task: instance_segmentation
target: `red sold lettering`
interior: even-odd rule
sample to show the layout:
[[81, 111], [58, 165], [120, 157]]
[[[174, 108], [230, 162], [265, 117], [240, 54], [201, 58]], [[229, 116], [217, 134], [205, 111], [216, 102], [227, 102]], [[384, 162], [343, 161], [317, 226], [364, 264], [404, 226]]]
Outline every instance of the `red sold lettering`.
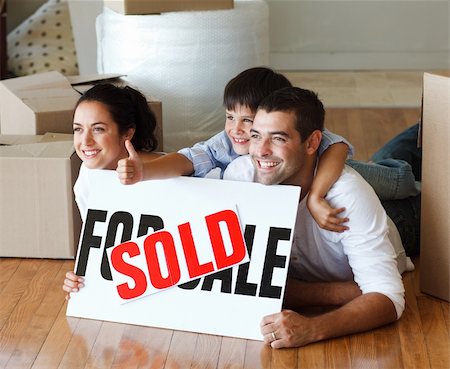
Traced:
[[127, 253], [131, 258], [140, 254], [139, 248], [137, 244], [133, 242], [127, 242], [122, 244], [121, 244], [114, 248], [111, 254], [111, 261], [115, 270], [122, 274], [126, 275], [133, 279], [135, 283], [135, 288], [130, 288], [128, 284], [124, 283], [117, 286], [117, 290], [121, 298], [126, 299], [130, 299], [135, 298], [143, 294], [147, 288], [147, 281], [144, 272], [140, 269], [130, 264], [126, 263], [123, 259], [123, 254]]
[[[229, 267], [243, 260], [246, 254], [246, 248], [245, 243], [236, 213], [230, 210], [224, 210], [205, 217], [217, 266], [218, 269]], [[232, 246], [233, 244], [233, 251], [231, 255], [227, 255], [220, 227], [220, 222], [225, 222], [227, 226]]]
[[210, 273], [214, 271], [214, 267], [212, 262], [201, 264], [199, 262], [197, 253], [196, 249], [192, 235], [192, 231], [189, 223], [186, 223], [179, 226], [178, 227], [187, 265], [190, 278], [194, 278], [202, 275]]
[[[190, 279], [197, 278], [234, 265], [242, 261], [246, 255], [246, 246], [237, 215], [233, 210], [224, 210], [205, 217], [209, 237], [214, 259], [200, 264], [197, 249], [205, 246], [204, 242], [199, 246], [195, 244], [190, 223], [185, 223], [178, 226], [178, 232], [180, 236], [182, 251], [178, 256], [173, 236], [167, 231], [158, 231], [147, 236], [144, 240], [142, 253], [146, 263], [147, 270], [143, 271], [138, 267], [125, 262], [122, 254], [127, 253], [131, 259], [141, 255], [139, 246], [133, 242], [126, 242], [117, 246], [112, 250], [111, 257], [112, 266], [116, 271], [133, 279], [135, 283], [134, 288], [130, 288], [128, 282], [116, 286], [121, 298], [127, 300], [139, 297], [147, 291], [149, 284], [159, 290], [168, 288], [178, 284], [181, 280], [180, 259], [184, 256]], [[223, 234], [227, 234], [231, 245], [228, 256]], [[161, 266], [166, 266], [167, 272], [163, 273]]]
[[[149, 272], [150, 279], [153, 286], [158, 289], [162, 289], [170, 287], [177, 284], [180, 279], [180, 270], [177, 255], [173, 238], [169, 232], [165, 231], [159, 231], [147, 236], [144, 242], [144, 249]], [[168, 271], [168, 275], [165, 279], [162, 275], [156, 248], [157, 243], [161, 244], [164, 254]]]

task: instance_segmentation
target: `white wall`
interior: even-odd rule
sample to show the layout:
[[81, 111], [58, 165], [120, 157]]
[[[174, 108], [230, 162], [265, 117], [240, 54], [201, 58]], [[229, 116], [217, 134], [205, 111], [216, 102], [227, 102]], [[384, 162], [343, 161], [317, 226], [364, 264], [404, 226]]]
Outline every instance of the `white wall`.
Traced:
[[450, 14], [449, 1], [435, 1], [431, 0], [419, 1], [404, 0], [400, 1], [371, 1], [367, 0], [339, 1], [267, 0], [270, 7], [270, 35], [271, 65], [278, 69], [304, 69], [308, 70], [347, 69], [442, 69], [449, 68], [449, 35], [450, 31], [449, 22]]
[[[324, 1], [320, 0], [266, 0], [270, 8], [270, 65], [279, 70], [344, 70], [357, 69], [443, 69], [450, 68], [450, 8], [449, 1], [421, 0], [355, 0], [351, 1], [333, 0]], [[75, 33], [75, 40], [81, 73], [94, 73], [96, 69], [95, 17], [102, 11], [102, 0], [69, 0]], [[8, 26], [17, 22], [18, 14], [22, 15], [39, 6], [45, 0], [8, 0]]]

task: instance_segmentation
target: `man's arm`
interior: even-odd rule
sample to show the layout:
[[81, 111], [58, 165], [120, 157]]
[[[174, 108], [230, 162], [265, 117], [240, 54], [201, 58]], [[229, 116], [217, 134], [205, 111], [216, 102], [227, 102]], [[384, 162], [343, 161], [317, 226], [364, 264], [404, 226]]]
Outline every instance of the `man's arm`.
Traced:
[[[384, 295], [379, 293], [368, 293], [357, 297], [346, 304], [335, 310], [313, 317], [306, 317], [290, 310], [285, 310], [280, 313], [269, 315], [263, 318], [261, 325], [261, 333], [263, 334], [265, 342], [269, 344], [274, 348], [293, 347], [300, 347], [315, 342], [327, 339], [365, 331], [390, 323], [396, 320], [397, 316], [396, 310], [390, 299]], [[272, 331], [277, 339], [273, 340]]]
[[295, 310], [304, 306], [341, 306], [351, 301], [362, 294], [358, 285], [353, 281], [327, 282], [306, 282], [293, 278], [289, 278], [286, 285], [283, 307], [287, 309], [291, 309]]
[[[404, 307], [404, 289], [395, 258], [395, 252], [389, 239], [385, 212], [372, 189], [349, 169], [347, 168], [336, 185], [330, 191], [327, 198], [333, 206], [340, 207], [345, 204], [350, 218], [350, 230], [343, 233], [322, 233], [324, 243], [316, 247], [326, 247], [325, 243], [341, 243], [342, 250], [345, 255], [352, 270], [353, 278], [349, 279], [352, 283], [332, 282], [328, 285], [323, 284], [296, 282], [293, 289], [287, 290], [286, 302], [294, 306], [307, 303], [311, 305], [342, 305], [335, 310], [312, 318], [288, 311], [267, 316], [263, 320], [261, 330], [267, 343], [273, 341], [272, 331], [277, 339], [271, 347], [288, 347], [299, 346], [325, 339], [368, 330], [394, 321], [400, 317]], [[353, 281], [359, 286], [360, 296], [356, 290]]]

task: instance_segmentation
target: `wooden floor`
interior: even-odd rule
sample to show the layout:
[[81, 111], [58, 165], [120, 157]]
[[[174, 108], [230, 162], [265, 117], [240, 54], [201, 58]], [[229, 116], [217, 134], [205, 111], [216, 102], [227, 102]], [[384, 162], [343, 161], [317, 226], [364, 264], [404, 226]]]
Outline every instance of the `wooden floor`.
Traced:
[[[97, 321], [65, 317], [66, 304], [61, 286], [65, 272], [73, 267], [73, 261], [17, 259], [2, 258], [0, 262], [0, 368], [71, 368], [228, 368], [293, 368], [353, 368], [358, 369], [373, 368], [382, 369], [417, 368], [450, 369], [450, 316], [449, 303], [419, 293], [419, 260], [415, 260], [417, 270], [403, 275], [406, 291], [406, 309], [402, 318], [394, 324], [366, 333], [320, 342], [298, 349], [272, 350], [261, 342]], [[330, 109], [327, 113], [327, 125], [332, 131], [345, 135], [354, 145], [357, 151], [356, 158], [365, 160], [380, 146], [397, 133], [416, 122], [419, 114], [418, 109]]]

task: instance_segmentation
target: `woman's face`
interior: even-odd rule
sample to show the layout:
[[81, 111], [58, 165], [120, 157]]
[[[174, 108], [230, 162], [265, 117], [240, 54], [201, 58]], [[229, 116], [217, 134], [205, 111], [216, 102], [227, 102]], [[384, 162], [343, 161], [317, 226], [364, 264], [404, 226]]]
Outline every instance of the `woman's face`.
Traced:
[[126, 157], [127, 153], [124, 142], [132, 137], [135, 130], [131, 129], [124, 135], [120, 135], [118, 125], [112, 118], [107, 106], [102, 103], [95, 101], [84, 101], [78, 105], [75, 112], [73, 125], [74, 137], [74, 146], [78, 156], [89, 169], [116, 169], [118, 160]]

